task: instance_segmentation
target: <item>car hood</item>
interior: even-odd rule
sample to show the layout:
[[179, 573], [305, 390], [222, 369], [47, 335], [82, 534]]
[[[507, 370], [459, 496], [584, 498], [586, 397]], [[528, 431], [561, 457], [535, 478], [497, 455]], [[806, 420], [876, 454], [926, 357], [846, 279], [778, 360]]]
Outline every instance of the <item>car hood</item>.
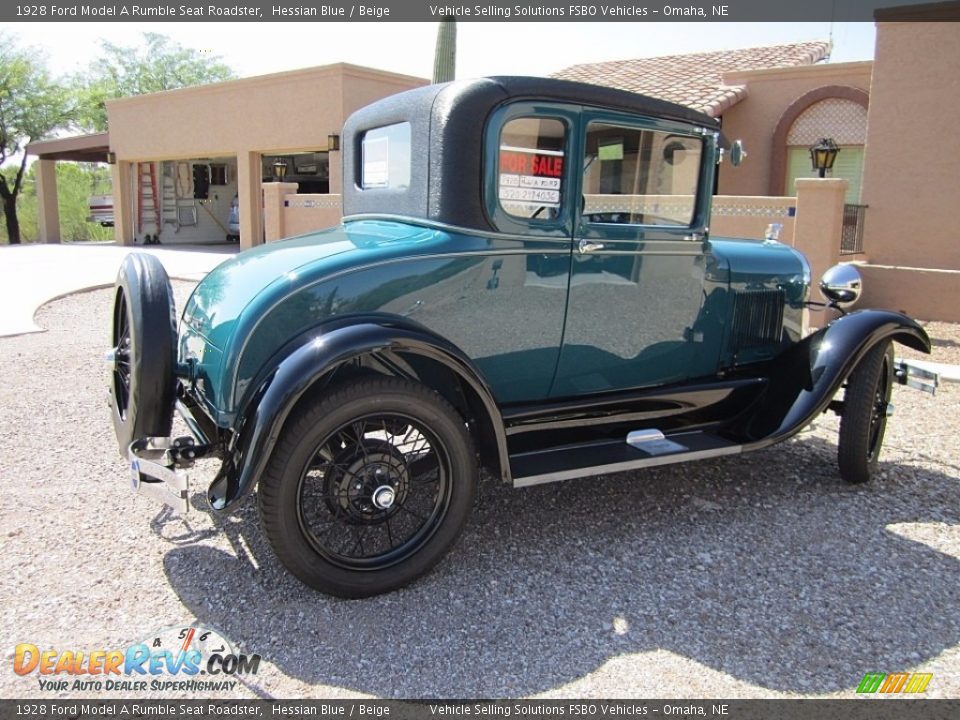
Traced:
[[181, 331], [187, 328], [220, 350], [226, 350], [236, 325], [245, 312], [260, 311], [270, 304], [271, 298], [282, 297], [298, 287], [335, 272], [368, 263], [391, 255], [399, 248], [409, 248], [410, 243], [419, 243], [434, 238], [435, 231], [419, 227], [372, 221], [355, 222], [265, 245], [243, 252], [219, 265], [200, 282], [188, 301], [183, 314]]

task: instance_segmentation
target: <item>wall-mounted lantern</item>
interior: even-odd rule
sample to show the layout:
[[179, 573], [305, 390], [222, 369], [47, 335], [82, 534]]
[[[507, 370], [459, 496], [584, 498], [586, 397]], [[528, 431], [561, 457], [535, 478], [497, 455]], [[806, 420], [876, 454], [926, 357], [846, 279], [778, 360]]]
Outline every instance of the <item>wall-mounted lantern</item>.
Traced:
[[287, 162], [281, 158], [277, 158], [272, 165], [274, 178], [276, 182], [282, 182], [282, 181], [286, 174], [287, 168]]
[[810, 148], [810, 153], [812, 165], [812, 169], [817, 170], [820, 178], [824, 178], [826, 171], [832, 169], [837, 155], [840, 149], [832, 138], [821, 138], [818, 143]]

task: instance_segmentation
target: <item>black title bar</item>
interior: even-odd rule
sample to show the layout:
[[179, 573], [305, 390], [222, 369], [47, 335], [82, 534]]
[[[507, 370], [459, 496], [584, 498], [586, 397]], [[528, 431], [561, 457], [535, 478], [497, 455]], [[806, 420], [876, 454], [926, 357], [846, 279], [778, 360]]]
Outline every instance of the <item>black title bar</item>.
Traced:
[[899, 720], [904, 717], [919, 720], [959, 717], [960, 700], [930, 700], [877, 697], [845, 700], [552, 700], [430, 700], [408, 701], [376, 700], [186, 700], [173, 698], [166, 700], [0, 700], [0, 720], [66, 718], [78, 720], [96, 720], [104, 718], [142, 718], [172, 720], [188, 717], [209, 720], [213, 718], [251, 719], [320, 718], [327, 720], [451, 720], [507, 718], [511, 720], [541, 720], [545, 718], [584, 720], [655, 720], [659, 718], [698, 717], [719, 720], [755, 720], [775, 718], [780, 720]]
[[[603, 2], [542, 2], [499, 0], [483, 0], [475, 3], [414, 0], [371, 0], [363, 2], [288, 0], [218, 0], [182, 3], [172, 0], [140, 0], [136, 2], [105, 0], [61, 0], [41, 2], [5, 3], [0, 8], [0, 22], [94, 22], [125, 21], [179, 22], [206, 21], [288, 22], [384, 22], [437, 21], [448, 18], [464, 21], [537, 22], [541, 21], [574, 22], [647, 22], [670, 21], [720, 22], [833, 21], [839, 22], [872, 21], [876, 10], [893, 6], [918, 8], [908, 19], [922, 20], [927, 18], [926, 8], [944, 8], [943, 4], [931, 5], [914, 0], [726, 0], [680, 0], [673, 2], [658, 0], [607, 0]], [[942, 9], [934, 11], [935, 19], [960, 19], [960, 9], [944, 16]]]

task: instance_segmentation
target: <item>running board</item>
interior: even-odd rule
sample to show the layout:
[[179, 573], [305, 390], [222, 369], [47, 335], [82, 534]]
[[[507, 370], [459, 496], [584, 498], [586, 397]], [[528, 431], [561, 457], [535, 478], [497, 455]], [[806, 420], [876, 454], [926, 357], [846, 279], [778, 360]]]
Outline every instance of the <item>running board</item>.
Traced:
[[582, 477], [610, 474], [647, 467], [651, 467], [742, 453], [742, 446], [715, 435], [699, 432], [691, 432], [665, 436], [659, 430], [638, 430], [630, 433], [625, 441], [609, 441], [589, 443], [511, 455], [510, 460], [514, 487], [522, 487]]

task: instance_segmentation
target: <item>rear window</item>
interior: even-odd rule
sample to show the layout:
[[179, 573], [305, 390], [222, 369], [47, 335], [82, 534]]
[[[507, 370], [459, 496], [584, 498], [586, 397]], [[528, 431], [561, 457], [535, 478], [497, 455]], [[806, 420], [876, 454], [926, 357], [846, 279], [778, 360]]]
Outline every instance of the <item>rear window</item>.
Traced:
[[566, 126], [560, 119], [524, 118], [512, 119], [504, 126], [500, 137], [498, 179], [498, 198], [503, 209], [512, 216], [527, 219], [549, 220], [557, 217], [560, 213], [564, 170]]
[[411, 174], [411, 123], [403, 122], [366, 131], [361, 139], [361, 189], [405, 189], [409, 187]]

